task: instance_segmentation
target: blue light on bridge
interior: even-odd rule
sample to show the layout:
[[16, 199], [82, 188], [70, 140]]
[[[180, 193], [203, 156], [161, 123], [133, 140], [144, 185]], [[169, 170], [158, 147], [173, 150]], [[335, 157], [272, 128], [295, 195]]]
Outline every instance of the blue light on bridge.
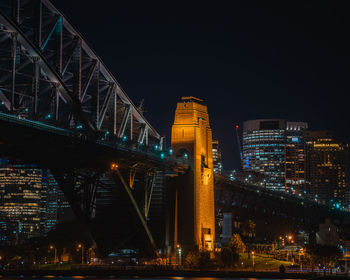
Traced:
[[125, 142], [127, 140], [127, 136], [124, 135], [122, 138], [122, 141]]
[[84, 127], [80, 124], [75, 127], [78, 129], [82, 129]]
[[156, 150], [158, 150], [158, 145], [155, 145], [154, 148]]
[[29, 112], [29, 108], [25, 108], [24, 112], [25, 110], [25, 112]]
[[185, 160], [186, 159], [188, 159], [188, 154], [186, 152], [184, 155]]
[[45, 117], [45, 119], [51, 119], [52, 115], [51, 114], [47, 114]]
[[165, 156], [164, 153], [161, 153], [160, 157], [162, 158], [160, 159], [164, 159]]
[[107, 131], [105, 132], [105, 136], [107, 136], [111, 133], [108, 131]]
[[173, 154], [173, 150], [171, 148], [169, 151], [170, 156], [171, 155]]

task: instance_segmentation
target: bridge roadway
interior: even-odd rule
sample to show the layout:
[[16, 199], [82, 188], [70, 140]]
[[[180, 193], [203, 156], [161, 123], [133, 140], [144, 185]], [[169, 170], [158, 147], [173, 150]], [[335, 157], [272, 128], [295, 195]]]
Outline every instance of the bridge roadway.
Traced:
[[[222, 219], [223, 213], [227, 212], [232, 213], [233, 219], [239, 223], [249, 220], [254, 221], [256, 225], [257, 239], [261, 241], [270, 240], [277, 240], [282, 233], [295, 232], [302, 230], [308, 233], [314, 233], [318, 231], [318, 224], [323, 223], [327, 217], [339, 227], [340, 231], [345, 234], [350, 230], [350, 213], [321, 204], [311, 199], [298, 197], [290, 194], [269, 190], [262, 187], [256, 186], [237, 180], [233, 181], [223, 176], [215, 175], [215, 207], [217, 220]], [[216, 229], [219, 233], [221, 229], [219, 224]]]
[[[53, 166], [64, 163], [66, 167], [92, 167], [104, 169], [110, 168], [110, 164], [117, 161], [120, 166], [132, 166], [138, 163], [138, 169], [142, 167], [147, 168], [155, 167], [163, 169], [186, 168], [186, 161], [172, 158], [169, 151], [163, 151], [159, 148], [142, 146], [126, 140], [105, 136], [101, 137], [94, 135], [90, 135], [83, 130], [71, 129], [64, 129], [41, 122], [30, 120], [7, 114], [0, 113], [0, 121], [3, 132], [0, 139], [3, 139], [1, 143], [2, 155], [7, 156], [12, 156], [33, 162], [33, 160], [39, 165], [43, 164]], [[53, 148], [48, 150], [46, 146], [53, 143]]]

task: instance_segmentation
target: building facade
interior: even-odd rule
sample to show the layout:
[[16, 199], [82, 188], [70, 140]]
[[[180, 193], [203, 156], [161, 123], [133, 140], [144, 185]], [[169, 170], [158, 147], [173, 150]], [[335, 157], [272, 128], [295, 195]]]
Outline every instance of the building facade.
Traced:
[[262, 120], [253, 120], [244, 122], [243, 129], [243, 154], [242, 163], [243, 171], [257, 172], [265, 175], [264, 183], [262, 185], [270, 189], [285, 191], [293, 194], [311, 198], [321, 202], [327, 203], [331, 202], [338, 208], [349, 205], [348, 166], [348, 145], [337, 140], [330, 132], [324, 131], [309, 131], [307, 122], [291, 122], [280, 119], [264, 119]]
[[306, 160], [305, 149], [304, 132], [308, 129], [308, 124], [304, 122], [286, 122], [286, 132], [285, 155], [285, 187], [286, 191], [295, 194], [304, 194], [305, 189], [306, 173]]
[[180, 213], [178, 216], [178, 224], [176, 216], [175, 237], [175, 242], [180, 242], [186, 249], [195, 248], [202, 250], [214, 251], [215, 236], [214, 189], [212, 145], [212, 133], [209, 122], [207, 107], [203, 104], [203, 100], [193, 97], [183, 97], [181, 101], [177, 105], [174, 123], [172, 127], [171, 142], [171, 146], [175, 157], [180, 157], [187, 158], [191, 166], [191, 172], [186, 187], [179, 188], [176, 197], [176, 212]]
[[309, 194], [316, 199], [327, 202], [332, 201], [336, 207], [343, 205], [348, 205], [347, 196], [347, 157], [348, 145], [337, 140], [330, 131], [305, 131], [306, 153], [306, 174], [307, 186]]
[[213, 172], [217, 174], [221, 174], [223, 170], [221, 156], [221, 151], [219, 145], [219, 141], [217, 140], [213, 140], [212, 142], [212, 146], [213, 164]]
[[42, 171], [32, 166], [17, 165], [15, 166], [0, 167], [0, 219], [3, 223], [2, 228], [2, 239], [8, 243], [14, 244], [18, 244], [27, 239], [40, 236], [43, 230], [42, 225], [43, 221], [42, 210], [42, 203], [41, 199], [43, 195], [42, 180]]
[[267, 176], [265, 184], [266, 188], [282, 191], [285, 191], [285, 148], [286, 128], [286, 124], [285, 120], [279, 119], [262, 119], [256, 120], [245, 121], [243, 125], [243, 133], [242, 166], [244, 171], [252, 171], [262, 173]]
[[17, 244], [22, 243], [29, 239], [34, 237], [45, 236], [50, 230], [54, 229], [59, 219], [59, 213], [71, 212], [70, 207], [59, 188], [57, 183], [49, 170], [37, 168], [35, 165], [21, 164], [10, 162], [6, 159], [0, 159], [0, 243]]

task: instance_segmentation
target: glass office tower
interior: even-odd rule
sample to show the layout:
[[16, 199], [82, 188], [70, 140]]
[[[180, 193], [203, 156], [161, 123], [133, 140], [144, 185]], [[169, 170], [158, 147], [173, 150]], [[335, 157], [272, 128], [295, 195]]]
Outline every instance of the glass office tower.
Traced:
[[286, 124], [285, 120], [279, 119], [261, 119], [259, 120], [253, 120], [245, 121], [243, 125], [243, 151], [242, 164], [243, 170], [263, 173], [266, 177], [265, 187], [270, 189], [284, 191], [285, 189], [285, 154]]
[[221, 155], [221, 151], [219, 147], [219, 143], [218, 140], [213, 140], [212, 142], [212, 146], [213, 164], [213, 172], [217, 174], [221, 174], [222, 172], [222, 166]]

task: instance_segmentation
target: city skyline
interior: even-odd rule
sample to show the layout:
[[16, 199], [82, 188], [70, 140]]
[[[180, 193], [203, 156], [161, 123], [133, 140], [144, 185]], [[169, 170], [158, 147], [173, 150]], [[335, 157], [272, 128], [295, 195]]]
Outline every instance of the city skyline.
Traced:
[[[117, 4], [102, 1], [100, 7], [84, 2], [85, 12], [82, 16], [79, 12], [81, 1], [53, 1], [61, 11], [68, 16], [121, 82], [122, 87], [127, 91], [136, 104], [145, 98], [144, 105], [147, 111], [145, 115], [160, 133], [170, 139], [169, 125], [174, 120], [165, 103], [174, 105], [181, 96], [194, 96], [204, 99], [208, 105], [214, 138], [220, 141], [223, 154], [223, 166], [227, 169], [237, 168], [239, 163], [234, 127], [236, 123], [242, 124], [245, 120], [265, 118], [280, 118], [307, 122], [314, 130], [332, 130], [346, 141], [350, 139], [349, 131], [342, 128], [346, 127], [346, 105], [343, 101], [349, 88], [345, 80], [349, 73], [346, 63], [350, 60], [348, 52], [349, 42], [343, 35], [350, 25], [343, 10], [334, 3], [312, 3], [311, 1], [290, 5], [283, 3], [267, 6], [257, 2], [253, 5], [238, 3], [225, 3], [215, 7], [202, 3], [198, 6], [194, 3], [187, 4], [183, 10], [180, 3], [167, 10], [165, 6], [156, 6], [148, 3], [140, 9], [134, 10], [134, 6], [126, 2]], [[93, 16], [99, 23], [90, 20]], [[107, 37], [108, 44], [104, 44]]]

